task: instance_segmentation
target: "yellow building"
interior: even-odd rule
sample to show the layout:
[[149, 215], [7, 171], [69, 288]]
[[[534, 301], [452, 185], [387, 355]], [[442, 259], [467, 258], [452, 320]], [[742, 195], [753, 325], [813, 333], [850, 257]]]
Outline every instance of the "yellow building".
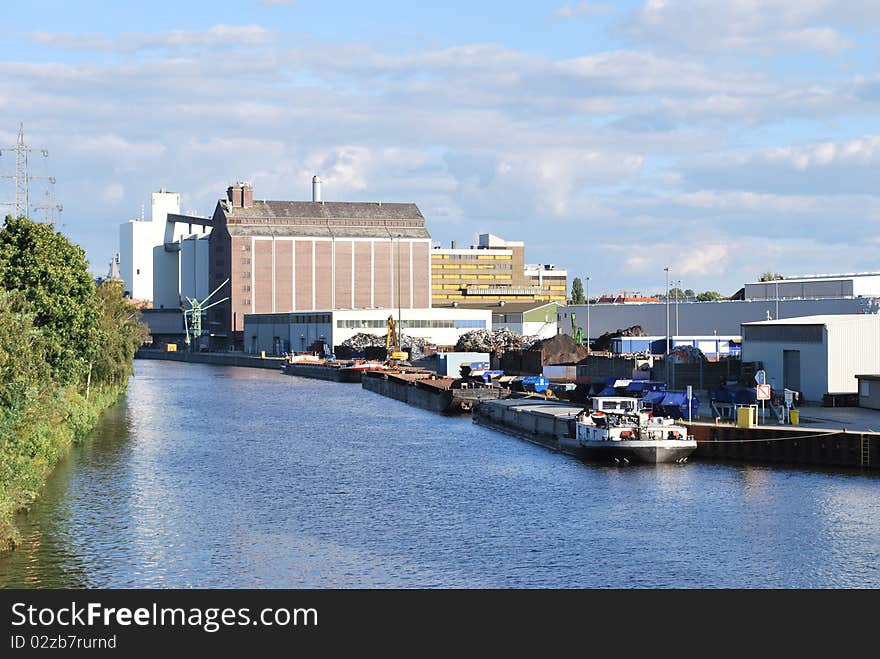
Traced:
[[567, 273], [552, 266], [526, 266], [524, 258], [525, 246], [523, 241], [506, 241], [491, 234], [481, 234], [477, 245], [465, 249], [447, 248], [433, 248], [431, 254], [432, 306], [496, 306], [501, 302], [559, 302], [564, 304], [567, 298]]

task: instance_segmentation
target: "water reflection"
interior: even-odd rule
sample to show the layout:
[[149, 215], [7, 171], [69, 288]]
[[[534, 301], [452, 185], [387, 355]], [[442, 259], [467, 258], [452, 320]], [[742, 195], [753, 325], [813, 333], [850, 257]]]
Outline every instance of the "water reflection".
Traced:
[[880, 586], [880, 507], [876, 477], [706, 463], [650, 468], [589, 465], [472, 424], [469, 419], [444, 418], [347, 385], [288, 377], [276, 372], [140, 361], [126, 399], [109, 412], [87, 442], [59, 467], [24, 525], [23, 549], [0, 561], [0, 585], [36, 587], [764, 587]]

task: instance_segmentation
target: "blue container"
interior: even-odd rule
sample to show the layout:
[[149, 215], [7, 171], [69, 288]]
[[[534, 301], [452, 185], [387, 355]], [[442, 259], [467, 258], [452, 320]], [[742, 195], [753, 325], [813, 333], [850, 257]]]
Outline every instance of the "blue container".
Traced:
[[668, 392], [664, 396], [660, 404], [660, 411], [662, 415], [666, 417], [688, 419], [688, 408], [690, 403], [690, 410], [691, 418], [696, 418], [700, 404], [696, 396], [692, 396], [689, 401], [686, 393], [682, 392]]
[[531, 392], [540, 393], [547, 391], [549, 384], [549, 380], [543, 376], [527, 376], [522, 379], [523, 390]]

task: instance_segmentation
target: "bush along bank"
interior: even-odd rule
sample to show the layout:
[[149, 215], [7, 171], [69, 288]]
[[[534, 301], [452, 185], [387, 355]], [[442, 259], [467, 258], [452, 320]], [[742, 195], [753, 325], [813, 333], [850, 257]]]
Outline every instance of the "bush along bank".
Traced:
[[33, 503], [51, 470], [75, 442], [82, 440], [96, 423], [101, 411], [113, 403], [124, 392], [131, 374], [134, 353], [148, 335], [134, 306], [124, 297], [122, 282], [110, 280], [97, 286], [89, 273], [84, 251], [48, 225], [26, 219], [7, 217], [0, 235], [0, 551], [14, 548], [18, 536], [11, 517]]

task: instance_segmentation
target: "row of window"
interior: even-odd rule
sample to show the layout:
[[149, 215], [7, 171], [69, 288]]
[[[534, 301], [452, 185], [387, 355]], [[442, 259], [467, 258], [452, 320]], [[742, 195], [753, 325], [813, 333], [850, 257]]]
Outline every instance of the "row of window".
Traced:
[[[403, 319], [398, 324], [403, 329], [439, 329], [444, 328], [448, 329], [473, 328], [486, 329], [486, 322], [482, 320], [441, 320]], [[387, 320], [377, 319], [339, 319], [336, 324], [339, 329], [380, 329], [387, 327]]]
[[331, 322], [331, 314], [294, 314], [292, 322], [302, 324], [329, 323]]

